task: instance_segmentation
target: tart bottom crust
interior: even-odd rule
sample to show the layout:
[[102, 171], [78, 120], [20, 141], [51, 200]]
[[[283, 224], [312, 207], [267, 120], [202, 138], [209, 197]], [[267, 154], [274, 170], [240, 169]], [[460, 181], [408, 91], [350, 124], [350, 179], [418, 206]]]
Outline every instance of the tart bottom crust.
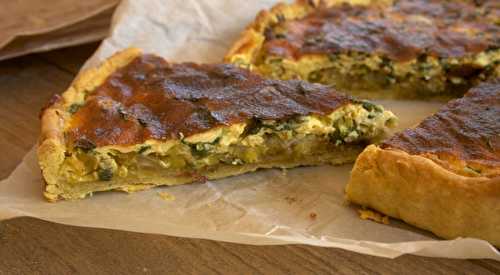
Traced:
[[415, 226], [428, 230], [441, 237], [448, 239], [460, 237], [472, 237], [485, 240], [500, 248], [500, 177], [469, 177], [458, 175], [440, 166], [428, 158], [416, 155], [411, 155], [403, 151], [394, 149], [382, 149], [374, 145], [369, 145], [358, 158], [352, 171], [350, 181], [346, 187], [346, 194], [349, 201], [371, 208], [387, 215], [404, 221]]
[[312, 166], [328, 164], [337, 165], [353, 162], [362, 149], [360, 145], [359, 147], [346, 148], [343, 152], [328, 152], [322, 155], [312, 156], [296, 161], [274, 161], [262, 163], [240, 165], [236, 166], [232, 165], [222, 165], [215, 170], [204, 174], [195, 174], [180, 176], [166, 176], [159, 173], [158, 176], [141, 179], [133, 179], [119, 178], [119, 179], [105, 182], [101, 181], [74, 184], [62, 182], [58, 182], [58, 194], [45, 192], [45, 196], [51, 201], [55, 201], [59, 199], [66, 199], [68, 200], [81, 199], [91, 195], [96, 192], [114, 190], [122, 191], [130, 193], [144, 190], [159, 186], [171, 186], [190, 183], [202, 183], [207, 180], [213, 180], [242, 174], [255, 171], [262, 168], [291, 168], [301, 166]]

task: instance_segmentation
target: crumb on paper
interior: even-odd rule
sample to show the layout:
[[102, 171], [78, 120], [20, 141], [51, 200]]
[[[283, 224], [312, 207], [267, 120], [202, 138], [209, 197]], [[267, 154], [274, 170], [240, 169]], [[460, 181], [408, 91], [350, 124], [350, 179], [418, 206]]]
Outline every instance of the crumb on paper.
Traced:
[[317, 214], [315, 212], [311, 212], [309, 215], [309, 217], [313, 220], [315, 220], [317, 218]]
[[158, 194], [163, 200], [167, 201], [171, 201], [175, 200], [175, 197], [172, 195], [164, 191], [160, 192], [158, 192]]
[[294, 197], [290, 196], [287, 196], [284, 198], [287, 203], [291, 204], [297, 201], [298, 200]]
[[208, 179], [206, 176], [197, 174], [196, 176], [195, 174], [194, 183], [205, 183], [209, 180]]
[[155, 185], [145, 184], [136, 184], [134, 185], [129, 185], [117, 188], [118, 191], [122, 191], [131, 194], [129, 193], [134, 193], [140, 191], [146, 190], [151, 188]]
[[371, 210], [365, 209], [359, 209], [358, 212], [359, 214], [361, 219], [367, 220], [371, 220], [379, 223], [386, 224], [386, 225], [390, 223], [389, 217], [381, 214], [377, 212]]
[[289, 170], [285, 168], [281, 168], [281, 172], [283, 176], [287, 176], [287, 171]]

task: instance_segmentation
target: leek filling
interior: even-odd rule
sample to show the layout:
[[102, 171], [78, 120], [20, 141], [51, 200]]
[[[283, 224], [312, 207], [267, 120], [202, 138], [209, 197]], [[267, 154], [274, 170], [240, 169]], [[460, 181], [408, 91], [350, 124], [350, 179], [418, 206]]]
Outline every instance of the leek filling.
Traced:
[[[282, 121], [254, 119], [248, 122], [225, 127], [218, 127], [203, 133], [179, 139], [162, 142], [156, 141], [149, 141], [125, 150], [118, 150], [116, 146], [106, 146], [98, 148], [91, 146], [75, 147], [72, 152], [67, 152], [60, 173], [66, 182], [74, 184], [87, 182], [119, 180], [125, 178], [138, 180], [152, 178], [159, 174], [172, 176], [205, 175], [216, 170], [222, 166], [239, 166], [247, 164], [262, 164], [276, 162], [299, 162], [304, 158], [341, 150], [345, 146], [361, 146], [366, 143], [382, 137], [386, 127], [391, 127], [395, 122], [395, 116], [381, 107], [367, 102], [357, 102], [342, 107], [325, 116], [314, 115], [293, 117]], [[84, 145], [89, 142], [75, 142]]]
[[[299, 78], [310, 82], [334, 85], [337, 89], [349, 91], [359, 96], [369, 97], [375, 92], [378, 97], [404, 97], [409, 98], [438, 97], [442, 96], [449, 97], [456, 97], [462, 95], [471, 87], [479, 82], [500, 76], [500, 49], [491, 49], [478, 54], [457, 58], [438, 58], [424, 54], [415, 59], [404, 62], [396, 62], [384, 57], [360, 52], [353, 52], [333, 54], [318, 54], [306, 55], [297, 60], [287, 59], [262, 53], [255, 65], [249, 67], [259, 73], [273, 78], [286, 80]], [[241, 66], [248, 67], [241, 59], [233, 61]]]

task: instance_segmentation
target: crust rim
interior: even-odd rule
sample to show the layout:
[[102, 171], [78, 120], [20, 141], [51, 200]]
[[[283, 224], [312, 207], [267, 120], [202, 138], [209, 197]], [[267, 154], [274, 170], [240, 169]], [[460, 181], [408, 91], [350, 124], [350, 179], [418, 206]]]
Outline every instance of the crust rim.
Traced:
[[500, 248], [500, 203], [500, 177], [469, 177], [456, 174], [444, 168], [428, 158], [417, 155], [411, 155], [406, 152], [395, 149], [382, 149], [374, 145], [369, 145], [358, 158], [351, 173], [351, 178], [345, 190], [347, 199], [351, 202], [374, 209], [387, 215], [404, 221], [415, 226], [428, 230], [441, 237], [449, 239], [460, 237], [474, 237], [486, 240]]
[[71, 104], [78, 102], [78, 99], [83, 98], [86, 92], [91, 90], [103, 83], [108, 76], [113, 73], [116, 69], [124, 66], [142, 53], [138, 48], [129, 48], [115, 54], [95, 68], [92, 68], [82, 71], [76, 79], [71, 83], [70, 87], [59, 96], [55, 96], [53, 101], [45, 108], [41, 111], [41, 131], [37, 149], [38, 162], [41, 169], [43, 178], [45, 182], [44, 195], [47, 200], [53, 202], [61, 199], [62, 190], [58, 185], [57, 174], [65, 157], [65, 140], [63, 132], [65, 123], [68, 119], [70, 115], [67, 109]]

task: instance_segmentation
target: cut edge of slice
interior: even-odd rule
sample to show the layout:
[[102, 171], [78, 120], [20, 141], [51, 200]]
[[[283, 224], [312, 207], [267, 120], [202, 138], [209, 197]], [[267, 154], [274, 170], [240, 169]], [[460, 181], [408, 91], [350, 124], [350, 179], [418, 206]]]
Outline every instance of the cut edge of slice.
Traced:
[[[70, 199], [82, 198], [94, 192], [110, 190], [119, 190], [131, 192], [161, 185], [174, 185], [222, 178], [254, 171], [261, 168], [287, 168], [327, 164], [336, 165], [353, 162], [366, 144], [383, 138], [387, 128], [392, 126], [395, 117], [390, 111], [380, 110], [375, 115], [365, 109], [366, 102], [354, 102], [341, 107], [326, 116], [309, 115], [293, 118], [293, 122], [287, 120], [279, 122], [272, 120], [260, 121], [260, 125], [255, 131], [253, 123], [241, 123], [216, 128], [179, 139], [172, 139], [164, 141], [151, 140], [135, 145], [111, 145], [99, 147], [86, 151], [80, 149], [65, 151], [63, 160], [59, 166], [56, 182], [51, 187], [47, 186], [47, 191], [59, 198]], [[96, 167], [81, 171], [73, 169], [73, 167], [87, 167], [86, 163], [97, 163]], [[354, 117], [353, 123], [345, 123], [345, 119]], [[367, 127], [362, 129], [356, 126], [346, 127], [353, 124]], [[85, 175], [81, 177], [73, 177], [77, 174]]]

